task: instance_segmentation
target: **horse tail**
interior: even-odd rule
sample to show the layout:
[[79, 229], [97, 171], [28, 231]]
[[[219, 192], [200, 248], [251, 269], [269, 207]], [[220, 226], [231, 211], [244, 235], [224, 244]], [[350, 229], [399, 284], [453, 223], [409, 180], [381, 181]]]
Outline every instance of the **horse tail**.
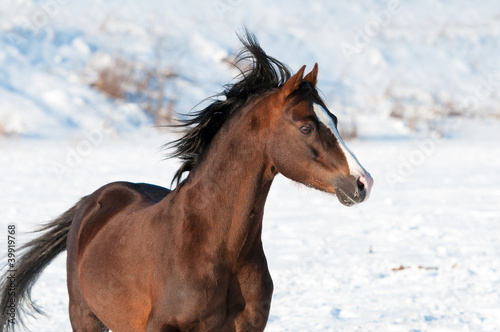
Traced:
[[19, 248], [21, 255], [16, 255], [15, 261], [12, 266], [8, 264], [1, 280], [0, 289], [0, 332], [7, 331], [14, 331], [15, 325], [18, 323], [25, 326], [21, 314], [26, 314], [33, 317], [35, 313], [44, 314], [42, 308], [35, 304], [31, 298], [31, 290], [42, 272], [58, 254], [66, 250], [66, 243], [69, 230], [76, 212], [82, 203], [82, 198], [77, 204], [54, 220], [46, 224], [35, 232], [45, 232], [41, 235]]

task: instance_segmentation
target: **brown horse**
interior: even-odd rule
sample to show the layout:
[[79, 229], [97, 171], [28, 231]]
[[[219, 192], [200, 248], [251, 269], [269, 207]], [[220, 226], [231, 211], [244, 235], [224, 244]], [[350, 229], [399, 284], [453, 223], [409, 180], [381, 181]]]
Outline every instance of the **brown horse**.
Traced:
[[173, 191], [153, 185], [121, 182], [108, 184], [81, 200], [71, 209], [42, 229], [45, 233], [24, 246], [24, 253], [17, 264], [15, 298], [9, 297], [7, 281], [2, 286], [2, 330], [12, 328], [9, 322], [12, 301], [16, 303], [16, 310], [32, 311], [38, 309], [30, 297], [31, 288], [41, 272], [57, 254], [67, 249], [67, 272], [70, 320], [74, 331], [234, 331], [264, 331], [268, 316], [273, 287], [261, 241], [262, 222], [265, 201], [275, 176], [280, 173], [293, 180], [337, 196], [341, 204], [348, 205], [363, 202], [368, 198], [373, 181], [338, 135], [336, 117], [330, 113], [316, 90], [318, 65], [304, 77], [305, 65], [294, 75], [280, 62], [266, 55], [251, 33], [247, 32], [241, 39], [245, 47], [238, 59], [251, 60], [251, 65], [238, 82], [227, 86], [220, 98], [184, 121], [185, 136], [169, 145], [184, 162], [175, 176], [178, 184]]

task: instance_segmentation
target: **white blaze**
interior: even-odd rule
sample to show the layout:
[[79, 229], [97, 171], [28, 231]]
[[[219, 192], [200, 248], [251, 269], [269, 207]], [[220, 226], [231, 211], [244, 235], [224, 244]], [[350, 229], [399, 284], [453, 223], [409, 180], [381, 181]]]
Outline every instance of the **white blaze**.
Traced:
[[328, 128], [329, 128], [337, 139], [342, 150], [346, 158], [351, 175], [357, 179], [361, 177], [370, 178], [371, 180], [371, 177], [367, 171], [363, 168], [353, 153], [349, 149], [341, 138], [339, 133], [332, 118], [328, 112], [324, 108], [317, 104], [314, 104], [314, 111], [320, 122], [324, 124]]

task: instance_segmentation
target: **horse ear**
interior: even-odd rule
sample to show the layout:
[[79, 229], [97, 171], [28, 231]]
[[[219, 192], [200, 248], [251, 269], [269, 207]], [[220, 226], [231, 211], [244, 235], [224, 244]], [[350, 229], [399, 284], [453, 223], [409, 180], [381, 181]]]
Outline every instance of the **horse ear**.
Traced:
[[317, 84], [318, 69], [318, 65], [319, 64], [315, 63], [313, 70], [304, 77], [304, 80], [310, 82], [315, 88]]
[[302, 81], [306, 66], [305, 65], [300, 68], [298, 72], [294, 75], [283, 85], [281, 89], [281, 93], [284, 99], [297, 90], [299, 86], [301, 81]]

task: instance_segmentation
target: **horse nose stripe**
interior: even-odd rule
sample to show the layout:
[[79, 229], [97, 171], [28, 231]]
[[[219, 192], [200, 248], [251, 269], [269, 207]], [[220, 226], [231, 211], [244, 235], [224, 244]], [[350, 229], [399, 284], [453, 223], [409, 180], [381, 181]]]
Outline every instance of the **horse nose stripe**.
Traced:
[[313, 109], [318, 118], [334, 135], [339, 143], [339, 145], [343, 152], [347, 161], [351, 175], [357, 178], [363, 175], [367, 175], [370, 179], [371, 177], [369, 174], [361, 165], [353, 153], [351, 152], [342, 139], [329, 112], [327, 111], [321, 106], [315, 103]]

